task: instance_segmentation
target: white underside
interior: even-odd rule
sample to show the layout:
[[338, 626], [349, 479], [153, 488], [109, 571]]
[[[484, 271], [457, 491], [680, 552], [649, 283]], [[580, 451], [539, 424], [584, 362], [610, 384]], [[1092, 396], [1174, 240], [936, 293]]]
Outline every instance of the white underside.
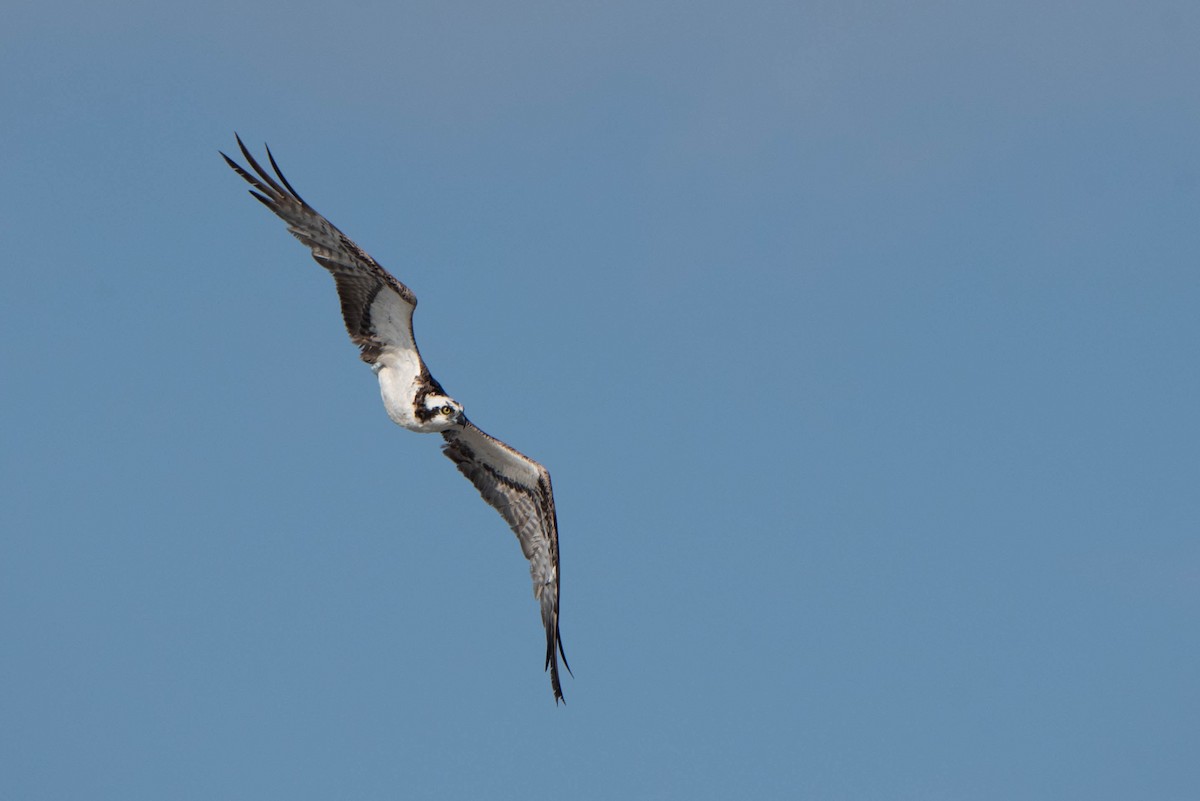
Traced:
[[416, 395], [421, 386], [422, 363], [414, 341], [409, 333], [413, 307], [390, 289], [378, 293], [370, 308], [370, 320], [376, 336], [387, 346], [372, 366], [379, 380], [382, 400], [389, 418], [398, 425], [410, 430], [425, 433], [435, 430], [415, 417], [414, 406]]
[[430, 430], [414, 416], [415, 397], [420, 385], [421, 366], [419, 358], [414, 351], [389, 350], [382, 353], [374, 366], [379, 382], [383, 404], [390, 419], [397, 424], [407, 429], [422, 432]]

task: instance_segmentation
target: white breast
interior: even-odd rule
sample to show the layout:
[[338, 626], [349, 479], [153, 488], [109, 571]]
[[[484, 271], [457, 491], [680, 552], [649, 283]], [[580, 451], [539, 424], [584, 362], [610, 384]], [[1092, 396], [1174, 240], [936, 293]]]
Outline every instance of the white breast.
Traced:
[[421, 367], [419, 358], [414, 351], [392, 351], [383, 353], [373, 366], [379, 380], [382, 400], [389, 418], [398, 425], [414, 431], [423, 430], [423, 426], [414, 415], [414, 402], [420, 383]]

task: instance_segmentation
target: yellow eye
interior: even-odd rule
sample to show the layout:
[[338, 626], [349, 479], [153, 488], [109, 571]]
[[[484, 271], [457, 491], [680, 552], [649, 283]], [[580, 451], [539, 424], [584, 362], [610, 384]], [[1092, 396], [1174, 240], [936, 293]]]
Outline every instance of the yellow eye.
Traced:
[[450, 415], [453, 411], [452, 407], [448, 405], [445, 405], [440, 408], [440, 412], [444, 415]]

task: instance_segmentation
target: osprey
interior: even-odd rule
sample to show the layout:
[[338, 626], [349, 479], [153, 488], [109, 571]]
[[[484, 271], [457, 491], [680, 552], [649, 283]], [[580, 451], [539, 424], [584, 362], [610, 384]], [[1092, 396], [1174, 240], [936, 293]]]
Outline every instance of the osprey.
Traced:
[[333, 275], [347, 331], [378, 378], [384, 407], [392, 421], [413, 432], [442, 434], [443, 452], [505, 520], [516, 535], [527, 560], [546, 635], [545, 668], [549, 670], [556, 704], [563, 699], [558, 672], [558, 656], [569, 671], [559, 632], [559, 561], [557, 523], [550, 475], [542, 465], [479, 429], [466, 418], [462, 404], [449, 396], [431, 374], [420, 356], [413, 334], [412, 319], [417, 300], [413, 292], [304, 201], [286, 180], [267, 147], [268, 160], [278, 181], [262, 168], [235, 134], [240, 149], [254, 175], [222, 152], [228, 165], [252, 186], [251, 194], [287, 223], [289, 231], [312, 251], [313, 258]]

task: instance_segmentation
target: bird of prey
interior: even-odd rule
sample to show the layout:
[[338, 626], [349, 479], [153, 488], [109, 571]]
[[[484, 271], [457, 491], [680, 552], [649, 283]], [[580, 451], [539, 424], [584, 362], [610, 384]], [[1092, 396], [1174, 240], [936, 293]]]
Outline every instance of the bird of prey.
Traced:
[[250, 193], [288, 224], [288, 231], [310, 249], [315, 260], [333, 275], [340, 301], [342, 315], [351, 340], [361, 349], [361, 359], [371, 366], [379, 381], [383, 403], [390, 420], [413, 432], [442, 434], [442, 451], [515, 532], [530, 567], [534, 595], [539, 604], [546, 637], [545, 669], [549, 670], [556, 704], [563, 699], [558, 670], [559, 656], [569, 671], [559, 632], [559, 553], [556, 515], [550, 476], [542, 465], [481, 430], [466, 418], [462, 404], [450, 397], [428, 371], [414, 340], [412, 319], [417, 300], [411, 291], [299, 196], [280, 170], [268, 148], [267, 155], [275, 177], [265, 171], [237, 136], [238, 145], [253, 174], [222, 152], [226, 163], [252, 186]]

